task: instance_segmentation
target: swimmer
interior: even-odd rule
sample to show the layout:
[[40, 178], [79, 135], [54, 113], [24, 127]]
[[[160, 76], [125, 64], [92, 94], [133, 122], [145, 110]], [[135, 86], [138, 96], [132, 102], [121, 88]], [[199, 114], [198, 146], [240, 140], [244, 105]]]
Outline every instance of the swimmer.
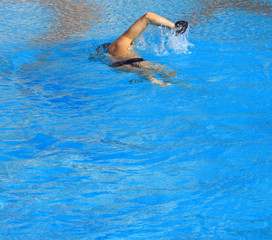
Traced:
[[175, 76], [177, 72], [173, 72], [165, 70], [163, 65], [157, 64], [154, 65], [137, 55], [132, 49], [133, 43], [137, 38], [145, 29], [149, 24], [166, 27], [173, 31], [175, 35], [183, 34], [186, 30], [188, 26], [188, 22], [184, 21], [179, 21], [174, 23], [154, 13], [148, 12], [141, 17], [126, 31], [118, 38], [113, 42], [109, 44], [100, 45], [104, 48], [106, 47], [109, 54], [114, 57], [111, 67], [115, 67], [122, 70], [138, 72], [142, 76], [146, 78], [152, 82], [161, 86], [165, 86], [170, 85], [170, 83], [159, 80], [154, 77], [153, 74], [157, 73], [165, 79], [169, 79]]

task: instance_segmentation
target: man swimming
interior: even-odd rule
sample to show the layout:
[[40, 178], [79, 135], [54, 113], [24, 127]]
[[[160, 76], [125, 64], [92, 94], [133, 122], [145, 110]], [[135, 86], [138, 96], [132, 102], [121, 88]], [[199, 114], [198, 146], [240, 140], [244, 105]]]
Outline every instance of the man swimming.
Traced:
[[155, 72], [165, 79], [173, 77], [177, 73], [175, 72], [166, 71], [162, 65], [156, 64], [154, 65], [140, 57], [132, 50], [133, 43], [137, 38], [145, 29], [149, 24], [160, 26], [164, 26], [172, 30], [176, 35], [183, 34], [186, 30], [188, 26], [188, 22], [184, 21], [179, 21], [174, 23], [154, 13], [148, 12], [141, 17], [126, 31], [118, 38], [113, 42], [105, 46], [109, 54], [114, 57], [112, 60], [113, 62], [111, 66], [123, 70], [137, 72], [142, 76], [148, 79], [153, 83], [163, 86], [170, 85], [170, 83], [159, 80], [154, 77], [153, 74]]

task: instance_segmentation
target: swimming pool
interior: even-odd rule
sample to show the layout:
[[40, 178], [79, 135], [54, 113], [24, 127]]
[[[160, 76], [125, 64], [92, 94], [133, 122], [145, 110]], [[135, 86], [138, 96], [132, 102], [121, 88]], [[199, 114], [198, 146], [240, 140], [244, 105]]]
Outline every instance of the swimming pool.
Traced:
[[[1, 120], [0, 125], [1, 192], [0, 203], [0, 239], [224, 239], [272, 239], [271, 218], [272, 119], [271, 102], [272, 71], [271, 28], [272, 2], [234, 1], [161, 1], [155, 4], [152, 0], [140, 1], [86, 1], [67, 0], [65, 4], [61, 1], [15, 1], [7, 0], [0, 3], [1, 34], [0, 39], [0, 74], [1, 78], [0, 95]], [[160, 28], [149, 27], [136, 44], [138, 53], [144, 58], [164, 65], [171, 70], [177, 70], [179, 74], [174, 80], [178, 83], [163, 87], [152, 84], [135, 73], [122, 72], [112, 68], [98, 59], [88, 58], [98, 45], [112, 41], [139, 17], [149, 10], [174, 21], [185, 18], [191, 23], [188, 39], [193, 46], [188, 46], [188, 53], [177, 52], [175, 46], [169, 47], [169, 36], [162, 34]]]

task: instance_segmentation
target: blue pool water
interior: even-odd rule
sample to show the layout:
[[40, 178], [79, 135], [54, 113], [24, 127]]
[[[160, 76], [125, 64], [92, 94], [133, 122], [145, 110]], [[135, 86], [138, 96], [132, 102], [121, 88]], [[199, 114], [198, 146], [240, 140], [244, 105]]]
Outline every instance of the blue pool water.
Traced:
[[[120, 0], [80, 1], [73, 0], [61, 1], [42, 0], [19, 1], [6, 0], [0, 3], [0, 115], [0, 239], [133, 239], [185, 239], [236, 239], [261, 240], [272, 239], [272, 105], [272, 47], [272, 1], [176, 1], [124, 1]], [[103, 59], [89, 58], [97, 46], [115, 39], [139, 17], [149, 11], [153, 11], [173, 21], [186, 18], [191, 24], [187, 39], [191, 45], [179, 52], [179, 41], [169, 45], [171, 38], [163, 29], [149, 26], [136, 44], [139, 55], [151, 61], [165, 65], [168, 69], [179, 72], [171, 86], [163, 87], [152, 84], [135, 73], [119, 71], [108, 66]]]

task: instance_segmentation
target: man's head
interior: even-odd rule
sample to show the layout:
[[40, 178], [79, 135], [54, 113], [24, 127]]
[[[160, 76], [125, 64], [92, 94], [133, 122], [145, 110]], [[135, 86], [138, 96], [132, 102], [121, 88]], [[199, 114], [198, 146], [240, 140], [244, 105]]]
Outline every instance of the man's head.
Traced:
[[181, 21], [177, 21], [175, 24], [175, 34], [178, 35], [182, 34], [187, 30], [188, 26], [188, 22], [183, 20], [179, 20]]

